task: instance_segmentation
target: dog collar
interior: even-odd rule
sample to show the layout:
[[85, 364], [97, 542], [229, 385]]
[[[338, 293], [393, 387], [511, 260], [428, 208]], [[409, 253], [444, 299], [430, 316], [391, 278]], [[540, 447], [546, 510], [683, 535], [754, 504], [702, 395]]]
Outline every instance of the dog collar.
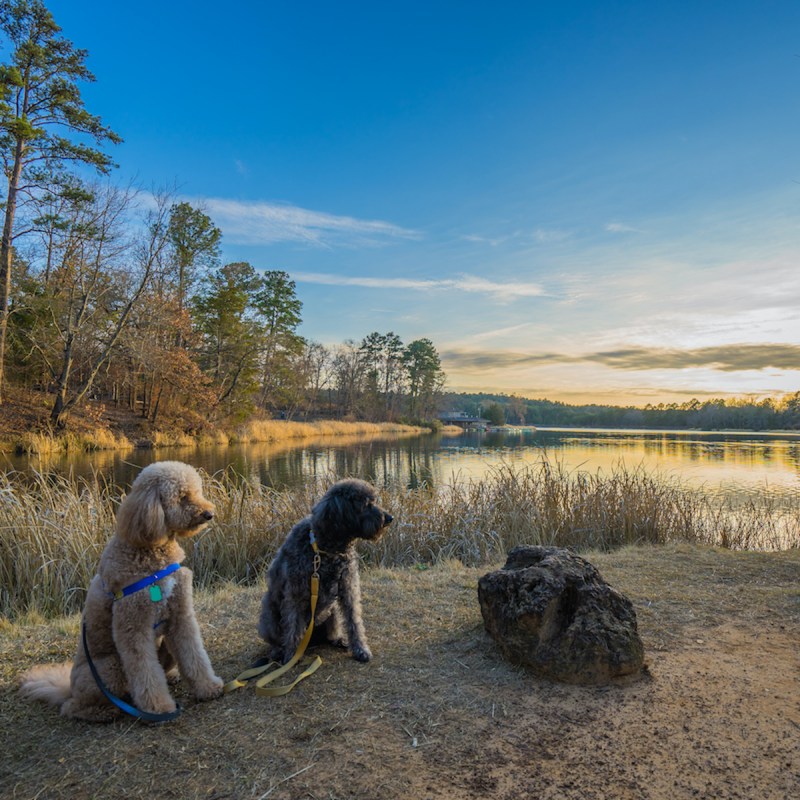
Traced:
[[[171, 574], [180, 569], [181, 564], [176, 562], [169, 565], [161, 570], [134, 583], [116, 592], [109, 592], [112, 596], [114, 602], [122, 599], [154, 584], [159, 580]], [[158, 602], [161, 598], [161, 594], [160, 587], [153, 587], [150, 592], [151, 598], [154, 602]]]
[[318, 546], [316, 538], [312, 528], [309, 532], [309, 540], [313, 551], [315, 555], [324, 555], [330, 557], [338, 557], [343, 558], [348, 556], [347, 552], [332, 552], [321, 550]]

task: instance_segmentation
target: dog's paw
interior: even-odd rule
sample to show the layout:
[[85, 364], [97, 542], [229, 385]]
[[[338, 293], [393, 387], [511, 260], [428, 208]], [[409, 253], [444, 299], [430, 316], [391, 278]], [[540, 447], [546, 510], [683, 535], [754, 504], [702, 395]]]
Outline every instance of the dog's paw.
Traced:
[[223, 692], [224, 682], [219, 676], [215, 676], [208, 682], [194, 687], [193, 693], [196, 699], [200, 701], [206, 701], [219, 698]]
[[168, 714], [172, 713], [176, 710], [177, 706], [173, 698], [168, 695], [150, 696], [137, 705], [143, 710], [155, 714]]
[[365, 644], [361, 646], [354, 646], [352, 650], [352, 655], [354, 659], [362, 663], [366, 663], [372, 658], [372, 654], [370, 650]]
[[180, 681], [181, 677], [180, 673], [177, 667], [171, 669], [165, 673], [166, 678], [169, 685], [176, 685]]
[[335, 648], [344, 649], [348, 649], [348, 643], [346, 639], [342, 638], [336, 638], [332, 639], [327, 640], [328, 645]]

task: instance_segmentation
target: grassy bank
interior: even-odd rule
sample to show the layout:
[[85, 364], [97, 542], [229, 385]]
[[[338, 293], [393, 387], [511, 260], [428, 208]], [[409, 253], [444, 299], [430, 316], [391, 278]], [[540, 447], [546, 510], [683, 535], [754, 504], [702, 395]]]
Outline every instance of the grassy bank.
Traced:
[[27, 432], [7, 444], [6, 449], [17, 453], [33, 454], [44, 456], [73, 452], [90, 452], [102, 450], [125, 450], [134, 448], [133, 444], [123, 433], [113, 433], [105, 429], [99, 429], [78, 433], [68, 432], [58, 436], [45, 432]]
[[[484, 478], [435, 490], [388, 487], [381, 490], [381, 502], [396, 518], [383, 540], [362, 550], [366, 564], [384, 567], [426, 566], [455, 560], [469, 567], [500, 561], [511, 547], [520, 544], [570, 546], [580, 550], [609, 550], [625, 545], [689, 542], [738, 549], [777, 549], [800, 546], [800, 512], [789, 514], [775, 510], [766, 499], [735, 510], [687, 489], [675, 481], [636, 470], [619, 469], [607, 477], [568, 472], [546, 460], [535, 466], [497, 468]], [[50, 616], [79, 610], [102, 548], [110, 535], [118, 496], [114, 490], [101, 482], [39, 476], [26, 482], [4, 475], [0, 477], [0, 614], [12, 619], [27, 612]], [[217, 507], [216, 523], [186, 548], [197, 586], [207, 589], [226, 582], [250, 585], [259, 579], [291, 525], [306, 514], [333, 476], [294, 490], [276, 491], [229, 474], [206, 479], [206, 493]]]
[[326, 420], [311, 422], [299, 422], [279, 420], [253, 420], [232, 431], [223, 430], [195, 435], [174, 431], [154, 431], [145, 435], [130, 435], [100, 427], [75, 432], [69, 431], [57, 434], [44, 431], [24, 433], [7, 441], [0, 449], [28, 454], [45, 455], [106, 450], [126, 450], [138, 447], [188, 447], [213, 444], [222, 446], [245, 443], [278, 443], [330, 437], [416, 435], [428, 432], [429, 429], [395, 423], [378, 423]]
[[362, 434], [379, 435], [406, 435], [425, 432], [429, 429], [393, 423], [369, 423], [342, 421], [297, 422], [284, 420], [252, 419], [242, 424], [203, 422], [203, 431], [185, 432], [186, 422], [179, 420], [167, 421], [158, 429], [149, 421], [125, 407], [90, 400], [71, 410], [65, 431], [53, 431], [50, 416], [52, 396], [38, 391], [9, 386], [5, 388], [3, 402], [0, 406], [0, 451], [48, 455], [106, 450], [116, 451], [142, 447], [193, 446], [215, 444], [224, 445], [236, 443], [294, 441], [311, 438]]

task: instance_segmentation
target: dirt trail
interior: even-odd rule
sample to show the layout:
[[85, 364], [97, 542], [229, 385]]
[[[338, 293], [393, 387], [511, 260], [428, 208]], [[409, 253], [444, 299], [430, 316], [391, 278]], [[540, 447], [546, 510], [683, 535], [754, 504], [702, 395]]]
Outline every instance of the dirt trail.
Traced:
[[[782, 631], [763, 632], [730, 624], [715, 629], [687, 631], [687, 647], [651, 654], [649, 676], [641, 681], [602, 690], [536, 685], [514, 703], [513, 710], [486, 730], [462, 761], [466, 769], [461, 779], [450, 764], [451, 786], [428, 797], [493, 797], [502, 800], [521, 798], [604, 800], [682, 798], [781, 800], [800, 797], [800, 663], [797, 637]], [[423, 796], [417, 787], [410, 796]]]

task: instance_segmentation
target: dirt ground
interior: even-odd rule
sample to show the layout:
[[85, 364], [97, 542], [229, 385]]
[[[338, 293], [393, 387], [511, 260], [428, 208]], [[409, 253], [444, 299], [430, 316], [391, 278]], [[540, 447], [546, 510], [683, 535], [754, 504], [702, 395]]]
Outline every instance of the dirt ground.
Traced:
[[[156, 728], [125, 720], [101, 727], [62, 719], [52, 708], [20, 701], [15, 690], [17, 675], [32, 663], [61, 660], [72, 654], [78, 619], [0, 626], [0, 798], [156, 798], [276, 800], [408, 800], [477, 798], [563, 800], [681, 800], [685, 798], [760, 800], [788, 800], [800, 797], [800, 553], [736, 553], [681, 545], [588, 555], [607, 580], [634, 600], [649, 667], [642, 677], [599, 688], [550, 684], [504, 662], [483, 629], [476, 593], [477, 579], [488, 569], [467, 569], [453, 564], [433, 569], [368, 571], [363, 577], [365, 620], [375, 658], [365, 666], [336, 651], [320, 649], [324, 662], [319, 672], [283, 699], [262, 699], [246, 688], [202, 706], [175, 690], [186, 711], [176, 722]], [[261, 589], [230, 589], [196, 601], [207, 647], [219, 674], [228, 680], [261, 653], [254, 629]]]

